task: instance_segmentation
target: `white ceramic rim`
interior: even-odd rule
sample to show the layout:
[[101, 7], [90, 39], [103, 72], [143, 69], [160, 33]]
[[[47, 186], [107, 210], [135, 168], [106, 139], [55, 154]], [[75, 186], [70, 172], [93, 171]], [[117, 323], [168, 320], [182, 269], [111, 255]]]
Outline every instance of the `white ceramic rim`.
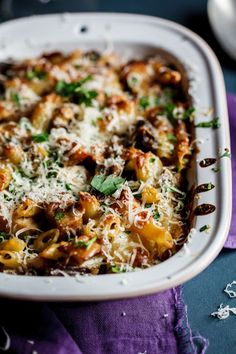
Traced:
[[[177, 254], [161, 264], [142, 271], [130, 273], [101, 275], [75, 278], [67, 277], [35, 277], [0, 274], [0, 296], [4, 297], [29, 300], [64, 301], [83, 301], [125, 298], [149, 294], [165, 290], [183, 283], [197, 275], [213, 261], [222, 248], [227, 237], [230, 225], [232, 206], [232, 189], [231, 166], [230, 160], [226, 158], [219, 160], [221, 171], [217, 174], [212, 174], [209, 170], [197, 168], [197, 184], [206, 182], [206, 178], [210, 178], [217, 182], [217, 186], [211, 193], [210, 197], [203, 196], [203, 201], [209, 199], [218, 203], [216, 212], [208, 217], [212, 222], [212, 232], [208, 235], [204, 235], [198, 231], [193, 235], [187, 247], [180, 250]], [[64, 16], [69, 16], [72, 24], [97, 23], [98, 28], [107, 23], [111, 26], [118, 24], [135, 28], [135, 26], [140, 28], [140, 36], [151, 28], [168, 33], [171, 39], [176, 38], [176, 42], [181, 37], [183, 41], [187, 41], [190, 50], [196, 51], [196, 55], [204, 62], [203, 69], [207, 70], [203, 75], [208, 75], [211, 84], [210, 95], [216, 114], [220, 116], [222, 121], [221, 128], [215, 131], [208, 129], [197, 129], [197, 137], [205, 136], [207, 142], [200, 153], [200, 158], [209, 157], [208, 151], [216, 151], [230, 146], [229, 128], [225, 87], [222, 72], [216, 57], [208, 45], [197, 35], [186, 28], [173, 22], [150, 16], [127, 14], [99, 13], [75, 13], [66, 15], [59, 14], [35, 16], [13, 20], [0, 25], [0, 46], [3, 51], [0, 55], [0, 60], [3, 59], [6, 39], [12, 41], [11, 36], [19, 37], [23, 35], [23, 31], [26, 25], [33, 32], [39, 23], [46, 26], [50, 23], [54, 26]], [[205, 223], [197, 217], [196, 222], [197, 228]], [[184, 60], [184, 54], [179, 58]], [[154, 41], [153, 45], [158, 46]], [[97, 39], [95, 34], [93, 39]], [[125, 37], [123, 33], [123, 41]]]

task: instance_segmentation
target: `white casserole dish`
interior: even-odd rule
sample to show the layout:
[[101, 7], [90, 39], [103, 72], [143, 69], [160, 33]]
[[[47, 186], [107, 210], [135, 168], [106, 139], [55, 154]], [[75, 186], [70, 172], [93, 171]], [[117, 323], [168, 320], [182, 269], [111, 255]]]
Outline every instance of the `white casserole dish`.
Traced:
[[[101, 275], [97, 276], [63, 277], [38, 277], [0, 274], [0, 295], [11, 298], [34, 300], [60, 301], [71, 300], [102, 300], [129, 297], [153, 293], [167, 289], [187, 281], [199, 273], [210, 264], [220, 251], [226, 239], [230, 224], [232, 192], [231, 187], [231, 169], [230, 158], [221, 158], [218, 163], [221, 169], [218, 173], [212, 172], [211, 167], [201, 168], [197, 162], [207, 157], [213, 157], [220, 156], [218, 152], [230, 147], [228, 118], [227, 111], [225, 90], [222, 73], [217, 59], [206, 43], [198, 36], [182, 26], [169, 21], [147, 16], [123, 14], [85, 14], [63, 14], [36, 16], [11, 21], [0, 25], [0, 61], [5, 60], [10, 57], [19, 58], [34, 56], [46, 51], [60, 50], [67, 51], [78, 48], [103, 50], [108, 47], [114, 46], [114, 50], [126, 57], [142, 56], [155, 53], [157, 47], [163, 48], [173, 54], [183, 63], [195, 69], [189, 74], [196, 77], [194, 88], [192, 92], [194, 104], [199, 112], [207, 111], [211, 106], [214, 111], [214, 116], [220, 116], [221, 127], [215, 130], [211, 129], [196, 128], [196, 138], [203, 140], [195, 162], [194, 177], [196, 185], [212, 182], [217, 188], [202, 194], [199, 203], [209, 203], [216, 206], [216, 211], [209, 215], [195, 217], [193, 226], [195, 230], [191, 235], [187, 244], [177, 254], [161, 264], [148, 269], [130, 273]], [[210, 224], [211, 228], [209, 233], [197, 231], [205, 224]], [[205, 117], [199, 114], [195, 123], [214, 118], [213, 116]]]

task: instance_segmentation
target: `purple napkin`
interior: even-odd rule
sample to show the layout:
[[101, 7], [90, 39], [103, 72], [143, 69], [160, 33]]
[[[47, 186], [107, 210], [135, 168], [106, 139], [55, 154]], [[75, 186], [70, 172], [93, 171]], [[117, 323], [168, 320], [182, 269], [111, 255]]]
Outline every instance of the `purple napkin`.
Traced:
[[[236, 179], [236, 141], [235, 137], [236, 127], [236, 95], [230, 94], [227, 95], [228, 108], [230, 120], [231, 143], [232, 165], [232, 169], [233, 181], [235, 181]], [[236, 218], [232, 218], [231, 225], [229, 235], [225, 245], [226, 248], [236, 248]], [[235, 210], [236, 208], [236, 186], [233, 182], [233, 210]]]
[[4, 301], [1, 305], [1, 322], [3, 326], [0, 337], [0, 347], [6, 343], [6, 333], [10, 336], [10, 349], [4, 353], [31, 354], [134, 354], [177, 354], [204, 353], [205, 342], [203, 338], [193, 338], [187, 320], [185, 306], [182, 299], [181, 287], [173, 289], [154, 295], [128, 300], [86, 303], [79, 303], [47, 304]]
[[[0, 317], [0, 347], [8, 349], [3, 353], [26, 354], [162, 354], [193, 354], [204, 354], [207, 347], [207, 341], [200, 336], [193, 336], [188, 324], [186, 307], [182, 300], [181, 286], [164, 292], [149, 296], [126, 300], [88, 303], [64, 303], [60, 304], [30, 303], [4, 300], [0, 304], [1, 308]], [[228, 104], [231, 127], [231, 135], [236, 129], [236, 96], [228, 94]], [[236, 220], [232, 220], [231, 229], [225, 247], [236, 248]], [[232, 138], [231, 150], [233, 157], [236, 157], [236, 141]], [[233, 162], [233, 175], [236, 171], [236, 158]], [[233, 192], [233, 198], [234, 210], [236, 207], [236, 197]]]

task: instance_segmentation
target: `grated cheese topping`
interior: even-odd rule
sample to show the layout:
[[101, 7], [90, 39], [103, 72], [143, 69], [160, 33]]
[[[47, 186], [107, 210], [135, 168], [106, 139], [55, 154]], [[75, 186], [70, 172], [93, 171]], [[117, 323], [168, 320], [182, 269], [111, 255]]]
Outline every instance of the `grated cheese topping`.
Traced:
[[[185, 122], [188, 118], [188, 99], [177, 95], [181, 82], [172, 81], [182, 75], [164, 60], [156, 57], [127, 62], [114, 53], [104, 53], [76, 51], [68, 55], [54, 53], [23, 61], [13, 65], [3, 78], [4, 91], [0, 103], [0, 264], [7, 274], [50, 275], [67, 276], [84, 274], [121, 273], [149, 267], [159, 263], [174, 254], [186, 241], [188, 233], [188, 211], [185, 173], [191, 153], [191, 137]], [[167, 71], [168, 75], [164, 79], [162, 73]], [[127, 285], [122, 280], [121, 285]]]

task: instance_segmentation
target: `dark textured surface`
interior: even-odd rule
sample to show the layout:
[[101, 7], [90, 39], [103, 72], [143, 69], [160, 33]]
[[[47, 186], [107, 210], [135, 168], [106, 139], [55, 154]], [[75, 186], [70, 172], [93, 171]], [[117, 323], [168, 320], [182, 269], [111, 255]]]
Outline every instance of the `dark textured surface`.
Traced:
[[[236, 62], [234, 62], [222, 51], [215, 39], [209, 26], [206, 10], [207, 0], [201, 0], [192, 1], [188, 0], [167, 0], [163, 1], [159, 0], [83, 0], [52, 0], [46, 5], [34, 0], [24, 0], [12, 1], [12, 7], [8, 8], [12, 0], [6, 0], [7, 5], [0, 14], [2, 20], [31, 14], [42, 13], [72, 11], [83, 11], [124, 12], [148, 14], [165, 18], [175, 21], [184, 25], [196, 32], [206, 40], [215, 52], [222, 66], [226, 83], [226, 87], [229, 92], [236, 92]], [[223, 251], [213, 263], [202, 273], [184, 285], [184, 294], [185, 300], [188, 305], [189, 319], [191, 325], [194, 331], [198, 330], [201, 334], [210, 339], [210, 345], [207, 354], [232, 354], [236, 353], [236, 317], [232, 316], [228, 319], [224, 321], [219, 321], [209, 316], [212, 311], [215, 311], [220, 303], [229, 304], [236, 307], [236, 299], [230, 300], [222, 291], [227, 283], [236, 278], [236, 251]]]

